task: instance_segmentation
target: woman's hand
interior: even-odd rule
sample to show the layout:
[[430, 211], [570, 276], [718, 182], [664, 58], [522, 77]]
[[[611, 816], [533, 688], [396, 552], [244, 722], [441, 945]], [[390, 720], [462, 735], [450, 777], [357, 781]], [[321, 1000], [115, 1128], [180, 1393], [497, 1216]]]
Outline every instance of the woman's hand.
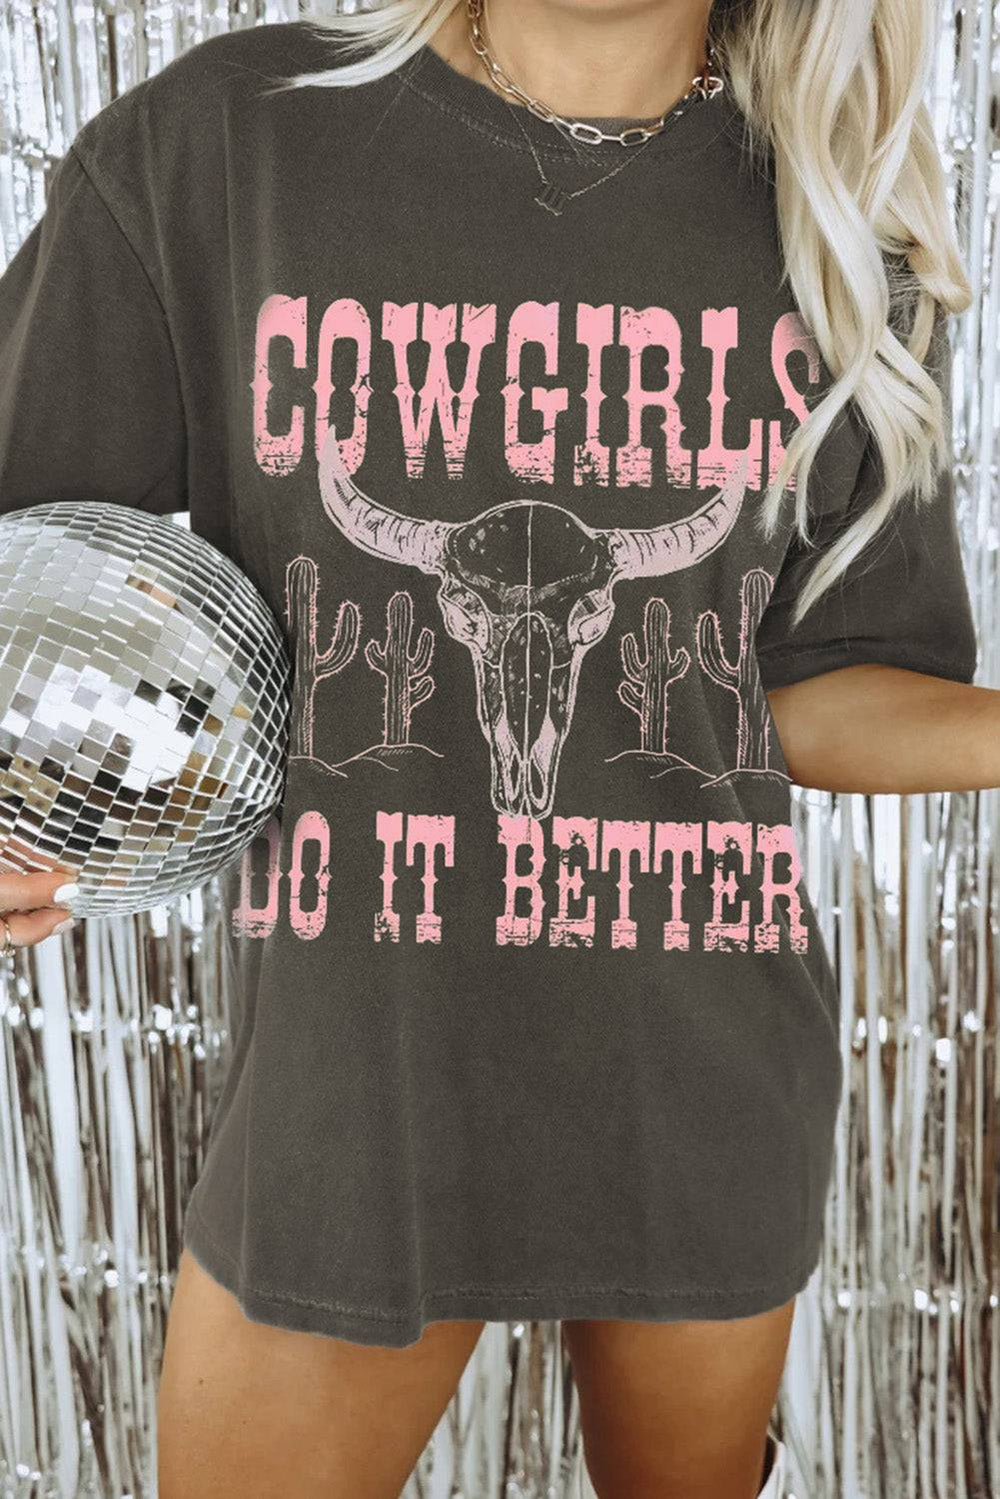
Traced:
[[1000, 785], [1000, 690], [885, 665], [861, 664], [817, 675], [772, 691], [767, 697], [791, 780], [802, 786], [838, 792], [903, 794], [984, 789]]
[[23, 874], [0, 872], [0, 956], [13, 948], [31, 946], [72, 925], [73, 919], [65, 902], [71, 901], [79, 888], [72, 882], [72, 874], [64, 869]]

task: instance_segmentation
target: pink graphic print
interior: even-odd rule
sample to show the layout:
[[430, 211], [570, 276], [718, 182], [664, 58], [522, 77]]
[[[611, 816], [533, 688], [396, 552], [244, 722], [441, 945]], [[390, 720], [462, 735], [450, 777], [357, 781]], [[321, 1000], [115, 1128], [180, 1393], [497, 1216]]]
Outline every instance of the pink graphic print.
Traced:
[[512, 314], [507, 341], [507, 376], [503, 390], [505, 418], [505, 434], [508, 462], [513, 474], [528, 481], [552, 482], [555, 469], [555, 431], [557, 415], [568, 407], [568, 392], [564, 387], [551, 389], [535, 385], [530, 392], [531, 409], [541, 414], [543, 421], [542, 437], [532, 443], [519, 438], [524, 394], [518, 379], [525, 344], [537, 343], [543, 350], [546, 375], [556, 373], [558, 353], [559, 302], [545, 304], [529, 301], [519, 305]]
[[412, 713], [434, 691], [434, 681], [428, 672], [434, 645], [433, 631], [426, 627], [421, 630], [415, 648], [410, 645], [413, 629], [413, 599], [407, 591], [401, 590], [393, 594], [388, 604], [386, 632], [382, 644], [370, 639], [365, 649], [365, 658], [371, 668], [385, 677], [384, 708], [384, 744], [388, 746], [409, 745]]
[[[761, 886], [764, 920], [757, 925], [754, 936], [754, 948], [760, 951], [779, 952], [781, 927], [774, 917], [775, 900], [779, 898], [787, 900], [789, 941], [793, 952], [804, 953], [808, 948], [808, 929], [802, 920], [803, 910], [799, 887], [803, 874], [794, 828], [788, 823], [758, 827], [757, 844], [764, 857], [764, 875]], [[790, 868], [785, 880], [775, 879], [775, 858], [782, 855], [788, 857]]]
[[[708, 400], [710, 415], [710, 437], [708, 445], [698, 456], [699, 473], [703, 479], [707, 476], [721, 477], [727, 470], [732, 459], [723, 439], [725, 409], [729, 401], [726, 386], [728, 356], [738, 346], [739, 312], [735, 306], [722, 309], [705, 309], [702, 314], [702, 342], [712, 351], [711, 384]], [[749, 420], [749, 439], [746, 451], [748, 462], [748, 484], [755, 489], [760, 488], [763, 469], [763, 422], [759, 417]]]
[[462, 388], [455, 392], [449, 378], [446, 359], [447, 348], [455, 342], [457, 329], [457, 308], [455, 304], [441, 308], [423, 303], [422, 335], [429, 348], [426, 379], [419, 397], [412, 384], [408, 361], [408, 348], [417, 341], [420, 304], [413, 302], [402, 306], [388, 302], [383, 310], [383, 337], [392, 345], [396, 372], [395, 392], [398, 400], [407, 476], [415, 479], [422, 476], [428, 438], [436, 416], [442, 435], [446, 466], [450, 474], [460, 475], [463, 467], [473, 409], [478, 392], [480, 364], [484, 348], [496, 339], [496, 306], [464, 304], [462, 310], [462, 338], [468, 351]]
[[[544, 903], [541, 881], [545, 861], [544, 830], [538, 821], [522, 814], [498, 816], [498, 840], [506, 855], [506, 869], [504, 881], [505, 910], [496, 920], [496, 940], [499, 945], [511, 944], [525, 946], [535, 942], [541, 934]], [[526, 899], [529, 907], [527, 913], [517, 909]], [[523, 868], [525, 850], [528, 854], [528, 869]]]
[[740, 598], [740, 621], [737, 653], [733, 661], [726, 655], [722, 642], [722, 629], [718, 615], [714, 610], [705, 611], [699, 617], [697, 629], [697, 653], [702, 667], [712, 680], [735, 696], [738, 710], [735, 770], [768, 770], [771, 717], [766, 697], [756, 664], [753, 642], [773, 585], [773, 577], [762, 569], [754, 568], [743, 575]]
[[670, 647], [671, 611], [665, 600], [654, 596], [647, 601], [644, 614], [644, 632], [645, 654], [641, 654], [635, 633], [627, 632], [620, 641], [623, 666], [627, 679], [619, 684], [618, 693], [621, 701], [640, 717], [642, 750], [661, 754], [667, 749], [668, 727], [668, 690], [670, 685], [685, 675], [691, 663], [690, 653], [683, 647], [675, 652]]
[[690, 923], [683, 919], [682, 914], [686, 867], [693, 876], [702, 872], [702, 845], [704, 829], [700, 822], [662, 821], [655, 824], [653, 846], [653, 870], [669, 867], [670, 874], [669, 897], [669, 915], [663, 926], [663, 947], [669, 951], [688, 951], [690, 947]]
[[[699, 338], [710, 359], [709, 438], [698, 452], [684, 444], [680, 402], [689, 338], [668, 308], [576, 304], [572, 338], [584, 355], [583, 381], [576, 390], [558, 379], [565, 337], [560, 326], [560, 303], [529, 300], [513, 306], [503, 329], [496, 304], [382, 303], [381, 339], [391, 347], [395, 375], [386, 393], [395, 399], [408, 477], [422, 477], [431, 433], [440, 430], [448, 476], [461, 479], [478, 399], [484, 350], [499, 341], [503, 368], [503, 436], [508, 469], [515, 478], [554, 483], [557, 433], [576, 417], [584, 436], [573, 448], [573, 484], [653, 486], [661, 475], [679, 487], [720, 483], [742, 457], [747, 460], [746, 485], [756, 490], [773, 477], [784, 455], [781, 418], [749, 417], [745, 444], [731, 449], [723, 438], [729, 380], [743, 377], [728, 370], [739, 343], [739, 309], [735, 306], [702, 310]], [[323, 309], [317, 335], [310, 334], [310, 299], [273, 293], [260, 304], [255, 332], [252, 423], [255, 459], [262, 473], [280, 479], [297, 471], [308, 449], [320, 455], [329, 430], [329, 414], [336, 389], [331, 373], [338, 344], [352, 347], [354, 372], [348, 390], [355, 414], [351, 431], [339, 433], [344, 464], [352, 474], [366, 457], [369, 407], [377, 388], [372, 372], [373, 318], [356, 298], [339, 297]], [[809, 384], [816, 386], [823, 370], [816, 342], [798, 311], [777, 318], [772, 332], [769, 374], [783, 399], [785, 411], [801, 423], [808, 414], [808, 401], [792, 377], [791, 365], [805, 355]], [[602, 384], [606, 355], [624, 350], [628, 360], [628, 385], [621, 395], [628, 438], [616, 452], [600, 439], [600, 425], [612, 397]], [[653, 408], [662, 410], [663, 462], [643, 439], [643, 417]], [[534, 345], [542, 350], [546, 383], [524, 388], [524, 353]], [[409, 358], [412, 345], [428, 348], [424, 383], [414, 386]], [[308, 371], [313, 398], [309, 409], [279, 387], [283, 380], [297, 387]], [[650, 389], [641, 382], [649, 354], [662, 364], [663, 384]], [[460, 346], [465, 375], [456, 389], [448, 376], [448, 353]], [[541, 418], [542, 435], [528, 441], [521, 432], [527, 417]], [[272, 375], [272, 354], [283, 376]]]
[[[273, 387], [268, 365], [272, 343], [290, 343], [293, 369], [305, 370], [308, 350], [307, 324], [308, 298], [273, 295], [266, 298], [259, 309], [255, 344], [252, 416], [255, 458], [262, 472], [278, 478], [294, 473], [302, 459], [305, 443], [305, 412], [301, 405], [291, 404], [288, 429], [275, 431], [268, 416]], [[320, 414], [329, 410], [334, 387], [330, 373], [333, 348], [338, 341], [352, 342], [356, 351], [355, 375], [350, 387], [355, 416], [353, 433], [343, 440], [352, 464], [361, 463], [367, 442], [367, 411], [371, 390], [371, 324], [365, 308], [353, 298], [340, 298], [331, 303], [323, 314], [317, 342], [315, 381], [317, 439], [321, 440], [328, 424]]]
[[[773, 919], [775, 899], [780, 896], [788, 901], [788, 933], [791, 950], [801, 953], [807, 950], [808, 932], [802, 920], [802, 904], [798, 888], [802, 873], [794, 832], [790, 824], [771, 826], [759, 825], [757, 829], [757, 847], [763, 858], [762, 888], [765, 920], [757, 925], [753, 933], [753, 945], [756, 950], [778, 951], [780, 927]], [[703, 944], [705, 950], [746, 952], [751, 950], [751, 926], [748, 907], [745, 899], [737, 921], [723, 920], [723, 902], [734, 905], [738, 899], [737, 873], [731, 869], [724, 873], [726, 856], [736, 853], [740, 874], [747, 876], [752, 870], [751, 825], [745, 822], [708, 822], [705, 838], [715, 857], [713, 872], [713, 920], [704, 927]], [[785, 881], [776, 878], [774, 864], [778, 855], [788, 856], [791, 871]]]
[[[669, 477], [674, 484], [688, 485], [691, 477], [691, 452], [681, 444], [683, 425], [677, 398], [683, 369], [681, 354], [681, 331], [676, 317], [665, 308], [651, 307], [640, 310], [624, 306], [621, 311], [621, 341], [629, 351], [629, 380], [626, 398], [628, 413], [628, 441], [618, 450], [616, 472], [618, 484], [622, 486], [634, 484], [648, 486], [652, 483], [653, 451], [642, 440], [643, 415], [648, 408], [657, 407], [663, 411], [662, 427], [665, 435]], [[665, 351], [666, 387], [654, 390], [645, 389], [641, 382], [643, 355], [651, 347]], [[746, 483], [751, 484], [749, 469]]]
[[318, 626], [317, 615], [318, 571], [314, 560], [301, 554], [289, 563], [286, 570], [286, 614], [295, 646], [295, 664], [294, 677], [296, 701], [292, 724], [290, 755], [309, 758], [313, 757], [314, 699], [316, 685], [346, 668], [356, 652], [360, 627], [360, 612], [356, 604], [347, 600], [339, 606], [330, 643], [325, 651], [320, 651], [317, 642]]
[[331, 429], [319, 461], [319, 485], [325, 513], [349, 541], [382, 560], [416, 567], [439, 578], [438, 602], [447, 632], [469, 650], [473, 661], [478, 719], [491, 751], [491, 794], [497, 811], [543, 817], [551, 813], [560, 754], [570, 728], [580, 667], [587, 651], [607, 633], [614, 612], [613, 589], [618, 580], [664, 576], [699, 563], [723, 543], [739, 516], [746, 492], [744, 455], [720, 489], [688, 517], [649, 528], [591, 528], [562, 506], [526, 499], [495, 505], [465, 523], [401, 515], [362, 492], [346, 471], [335, 432]]
[[749, 912], [745, 901], [737, 921], [723, 920], [723, 903], [729, 906], [737, 904], [739, 892], [737, 873], [731, 868], [725, 870], [725, 856], [735, 853], [738, 859], [739, 873], [745, 875], [749, 872], [752, 853], [751, 826], [743, 821], [709, 822], [706, 832], [706, 843], [715, 857], [712, 880], [713, 920], [705, 926], [703, 942], [706, 950], [736, 948], [741, 951], [748, 951], [750, 939]]
[[265, 938], [275, 929], [279, 916], [280, 889], [282, 876], [280, 865], [281, 823], [273, 814], [267, 821], [258, 838], [265, 838], [267, 845], [267, 894], [263, 905], [254, 905], [251, 888], [252, 872], [251, 858], [253, 843], [244, 849], [240, 864], [240, 894], [238, 904], [232, 912], [231, 925], [234, 935], [255, 938]]
[[617, 871], [618, 913], [611, 923], [611, 948], [636, 948], [637, 924], [631, 912], [631, 897], [636, 873], [649, 873], [649, 843], [650, 823], [643, 821], [611, 820], [604, 823], [602, 842], [601, 868], [606, 871], [611, 870], [613, 862]]
[[[422, 851], [422, 881], [424, 908], [416, 917], [415, 938], [417, 942], [440, 943], [443, 920], [434, 907], [437, 880], [437, 854], [440, 849], [445, 867], [453, 867], [455, 855], [455, 823], [452, 817], [410, 814], [406, 817], [405, 862], [409, 867], [415, 864], [417, 849]], [[401, 917], [393, 908], [393, 894], [397, 876], [397, 850], [403, 841], [404, 814], [379, 811], [376, 817], [376, 835], [384, 850], [382, 878], [383, 906], [375, 916], [374, 937], [376, 941], [386, 939], [396, 942], [400, 941]]]
[[614, 308], [609, 303], [596, 308], [587, 304], [578, 304], [576, 320], [576, 341], [587, 351], [586, 382], [582, 393], [585, 427], [584, 441], [575, 446], [573, 478], [576, 485], [592, 482], [607, 486], [610, 482], [610, 448], [602, 442], [599, 435], [601, 412], [605, 397], [601, 381], [602, 356], [605, 349], [612, 346], [614, 337]]
[[694, 643], [701, 671], [714, 683], [733, 694], [737, 709], [734, 764], [721, 773], [705, 770], [672, 751], [668, 741], [667, 695], [670, 684], [688, 675], [691, 658], [686, 648], [671, 649], [671, 612], [663, 598], [651, 598], [646, 603], [644, 617], [644, 654], [633, 631], [625, 633], [619, 642], [627, 680], [618, 684], [619, 699], [640, 718], [641, 737], [639, 750], [625, 750], [608, 761], [640, 757], [649, 765], [651, 776], [688, 772], [702, 789], [734, 777], [755, 776], [788, 783], [791, 777], [771, 764], [770, 739], [773, 720], [757, 667], [753, 641], [773, 586], [773, 576], [758, 567], [745, 573], [741, 579], [738, 648], [732, 660], [725, 652], [723, 626], [717, 610], [704, 610], [698, 617]]
[[428, 672], [434, 644], [433, 632], [427, 627], [420, 629], [416, 646], [411, 648], [414, 606], [408, 591], [398, 591], [390, 598], [386, 613], [386, 632], [381, 642], [369, 639], [363, 654], [369, 666], [384, 677], [383, 740], [333, 765], [317, 756], [314, 749], [315, 694], [318, 684], [343, 671], [357, 656], [362, 612], [352, 600], [341, 602], [327, 649], [320, 650], [318, 642], [318, 570], [314, 560], [301, 554], [286, 567], [286, 612], [294, 646], [293, 708], [289, 758], [306, 760], [329, 774], [345, 778], [351, 764], [362, 761], [388, 766], [410, 750], [440, 756], [434, 750], [409, 740], [412, 712], [430, 696], [435, 684]]
[[[324, 930], [327, 913], [327, 895], [330, 878], [330, 832], [327, 820], [319, 811], [312, 810], [305, 813], [297, 820], [293, 835], [290, 877], [289, 918], [293, 932], [304, 940], [314, 939]], [[304, 909], [301, 903], [301, 887], [306, 877], [304, 867], [306, 846], [312, 842], [318, 851], [317, 902], [313, 909]]]
[[[558, 907], [551, 919], [549, 935], [553, 946], [593, 946], [595, 933], [595, 897], [590, 893], [584, 898], [584, 868], [578, 864], [572, 871], [569, 866], [571, 853], [580, 849], [586, 856], [586, 863], [592, 867], [598, 862], [598, 818], [554, 816], [551, 827], [553, 843], [558, 852]], [[570, 903], [584, 899], [585, 907], [583, 914], [570, 914]]]
[[[497, 946], [593, 947], [600, 944], [628, 952], [653, 939], [666, 951], [687, 952], [699, 938], [704, 950], [720, 953], [780, 952], [784, 943], [797, 952], [807, 951], [808, 935], [800, 887], [802, 874], [794, 830], [788, 823], [646, 821], [555, 816], [547, 823], [521, 815], [497, 814], [498, 883], [477, 884], [477, 904], [494, 887], [500, 909], [492, 924]], [[329, 821], [321, 810], [300, 812], [286, 841], [275, 816], [241, 856], [239, 901], [231, 916], [234, 935], [266, 939], [284, 914], [299, 940], [315, 940], [334, 919], [340, 891], [334, 888]], [[439, 909], [441, 871], [457, 866], [455, 817], [378, 809], [374, 816], [373, 943], [441, 944], [449, 934], [447, 913]], [[662, 915], [648, 931], [638, 918], [637, 886], [655, 880]], [[686, 900], [700, 880], [707, 880], [708, 909], [693, 922]], [[261, 905], [253, 902], [254, 849], [262, 842], [267, 866], [257, 872], [265, 887]], [[353, 894], [357, 881], [357, 863], [335, 865]], [[467, 916], [450, 926], [451, 939], [464, 944], [469, 937]], [[760, 920], [751, 918], [750, 899], [759, 895]], [[412, 914], [404, 918], [398, 907], [401, 889]], [[415, 888], [422, 892], [422, 909], [413, 912]], [[316, 892], [309, 906], [303, 900], [304, 886]], [[547, 899], [554, 882], [555, 901]]]
[[263, 473], [276, 476], [294, 471], [300, 461], [304, 443], [305, 413], [301, 406], [292, 407], [289, 426], [286, 431], [274, 431], [268, 419], [268, 407], [272, 384], [268, 368], [271, 345], [277, 341], [291, 344], [292, 360], [296, 368], [304, 368], [307, 342], [307, 303], [305, 298], [291, 298], [282, 294], [266, 297], [258, 311], [254, 377], [252, 381], [254, 448], [256, 462]]
[[[738, 308], [703, 309], [699, 333], [708, 356], [708, 440], [698, 452], [685, 445], [680, 401], [685, 365], [681, 325], [668, 309], [577, 305], [574, 334], [584, 358], [579, 389], [561, 383], [560, 303], [526, 301], [511, 310], [501, 362], [504, 449], [511, 475], [534, 485], [553, 483], [574, 400], [582, 439], [572, 450], [574, 484], [714, 486], [691, 515], [645, 527], [590, 526], [564, 504], [528, 498], [499, 501], [459, 523], [400, 513], [361, 491], [350, 477], [365, 457], [372, 382], [373, 320], [354, 298], [332, 301], [310, 337], [307, 298], [272, 296], [259, 309], [253, 388], [254, 449], [260, 471], [278, 480], [296, 471], [309, 447], [316, 452], [323, 510], [343, 537], [372, 556], [437, 577], [437, 606], [448, 635], [469, 650], [473, 679], [469, 702], [487, 743], [500, 861], [497, 910], [488, 919], [499, 945], [636, 948], [641, 938], [638, 891], [655, 879], [663, 895], [652, 937], [667, 950], [687, 951], [694, 937], [685, 898], [699, 879], [713, 911], [700, 930], [704, 948], [718, 952], [805, 950], [798, 853], [792, 826], [731, 822], [652, 822], [552, 815], [560, 758], [571, 728], [584, 657], [611, 630], [618, 581], [666, 578], [709, 557], [732, 533], [750, 489], [764, 486], [784, 456], [780, 421], [749, 417], [728, 447], [723, 435], [739, 327]], [[738, 774], [790, 779], [771, 766], [770, 712], [755, 666], [753, 641], [773, 579], [754, 567], [739, 580], [739, 627], [729, 625], [723, 606], [702, 611], [684, 642], [668, 596], [646, 598], [640, 623], [619, 638], [623, 680], [590, 690], [612, 691], [638, 722], [638, 751], [654, 775], [688, 771], [703, 789]], [[434, 693], [435, 632], [416, 618], [415, 595], [400, 587], [387, 599], [384, 632], [368, 639], [361, 656], [382, 687], [382, 741], [330, 765], [315, 755], [315, 692], [358, 659], [362, 613], [351, 599], [339, 600], [324, 629], [317, 563], [301, 555], [286, 570], [286, 608], [296, 650], [296, 705], [290, 753], [337, 777], [361, 760], [398, 770], [402, 758], [438, 753], [412, 740], [414, 714]], [[480, 389], [484, 352], [498, 337], [496, 305], [384, 302], [380, 336], [389, 345], [407, 477], [423, 477], [429, 442], [440, 436], [448, 479], [461, 478]], [[381, 809], [375, 816], [371, 939], [439, 944], [448, 926], [439, 904], [442, 870], [456, 864], [455, 818]], [[322, 811], [303, 811], [283, 850], [277, 822], [266, 829], [268, 863], [259, 907], [252, 902], [247, 854], [233, 931], [265, 937], [283, 914], [301, 941], [317, 938], [335, 911], [330, 828]], [[720, 775], [673, 754], [687, 692], [732, 693], [735, 709], [734, 764]], [[809, 413], [798, 373], [804, 353], [811, 383], [820, 377], [819, 353], [800, 316], [791, 313], [775, 322], [770, 371], [789, 412], [802, 421]], [[615, 450], [599, 439], [610, 397], [603, 387], [604, 355], [616, 349], [627, 357], [627, 384], [621, 395], [626, 438]], [[356, 349], [352, 427], [331, 428], [333, 354], [342, 342]], [[270, 377], [272, 347], [276, 368], [311, 373], [316, 410], [281, 398]], [[421, 343], [428, 351], [425, 379], [414, 385], [409, 355]], [[422, 889], [422, 910], [403, 918], [393, 900]], [[460, 345], [464, 374], [456, 386], [449, 374], [449, 356]], [[764, 913], [752, 917], [748, 896], [754, 877]], [[529, 347], [540, 381], [522, 379]]]
[[[710, 880], [711, 916], [700, 928], [702, 949], [716, 952], [779, 951], [783, 926], [775, 918], [776, 901], [788, 902], [787, 938], [794, 952], [805, 952], [808, 941], [799, 886], [802, 874], [793, 827], [740, 821], [658, 822], [554, 816], [548, 826], [552, 848], [546, 850], [546, 824], [524, 816], [499, 815], [496, 823], [503, 860], [503, 912], [496, 918], [495, 943], [524, 947], [543, 940], [550, 946], [590, 947], [603, 938], [612, 949], [635, 950], [640, 936], [633, 895], [638, 880], [655, 877], [664, 893], [665, 913], [660, 936], [664, 951], [690, 951], [694, 926], [684, 915], [684, 898], [691, 884], [702, 875]], [[557, 859], [557, 909], [547, 916], [543, 882], [549, 860]], [[763, 894], [763, 921], [751, 922], [748, 891], [755, 885]], [[775, 867], [777, 859], [788, 859], [789, 873], [781, 877]], [[572, 871], [568, 867], [571, 852], [577, 856]]]

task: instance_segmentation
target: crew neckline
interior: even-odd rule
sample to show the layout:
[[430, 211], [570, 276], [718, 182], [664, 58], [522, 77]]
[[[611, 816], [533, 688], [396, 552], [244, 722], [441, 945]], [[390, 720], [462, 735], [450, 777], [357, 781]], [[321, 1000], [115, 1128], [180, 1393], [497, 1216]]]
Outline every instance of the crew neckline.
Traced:
[[[707, 99], [691, 96], [668, 119], [663, 130], [643, 145], [627, 146], [609, 143], [583, 145], [560, 138], [555, 128], [521, 104], [500, 95], [484, 81], [469, 76], [451, 64], [428, 42], [422, 43], [400, 70], [406, 86], [515, 150], [531, 152], [526, 135], [539, 153], [567, 160], [613, 161], [640, 151], [645, 157], [685, 156], [703, 147], [725, 128], [738, 109], [727, 84], [714, 96]], [[602, 129], [619, 131], [627, 126], [650, 122], [659, 116], [646, 117], [577, 117]]]

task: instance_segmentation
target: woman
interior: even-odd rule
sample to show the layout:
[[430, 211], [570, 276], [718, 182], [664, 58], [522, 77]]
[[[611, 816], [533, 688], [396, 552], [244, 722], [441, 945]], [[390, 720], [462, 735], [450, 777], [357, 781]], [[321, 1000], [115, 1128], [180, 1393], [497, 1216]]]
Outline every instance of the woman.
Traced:
[[[560, 1318], [579, 1393], [587, 1467], [601, 1499], [743, 1499], [780, 1492], [782, 1448], [767, 1439], [796, 1297], [818, 1262], [841, 1075], [836, 981], [806, 888], [790, 816], [792, 783], [840, 791], [913, 792], [997, 784], [998, 692], [973, 686], [977, 649], [947, 467], [950, 363], [946, 318], [969, 304], [923, 98], [933, 7], [908, 0], [716, 0], [400, 1], [370, 13], [254, 28], [204, 41], [106, 107], [81, 130], [52, 177], [46, 210], [0, 282], [0, 493], [5, 509], [81, 494], [190, 517], [252, 577], [287, 628], [296, 666], [288, 781], [282, 808], [226, 885], [241, 982], [235, 1052], [188, 1214], [159, 1395], [160, 1496], [397, 1495], [450, 1400], [486, 1319]], [[44, 939], [65, 916], [51, 876], [0, 883], [13, 947]]]

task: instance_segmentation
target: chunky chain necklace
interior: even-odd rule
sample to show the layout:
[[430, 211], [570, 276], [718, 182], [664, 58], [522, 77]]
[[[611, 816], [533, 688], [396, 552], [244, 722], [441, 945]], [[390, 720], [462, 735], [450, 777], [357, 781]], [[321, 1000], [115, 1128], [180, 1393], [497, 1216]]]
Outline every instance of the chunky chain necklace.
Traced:
[[534, 197], [533, 201], [554, 215], [560, 215], [571, 199], [578, 197], [609, 180], [637, 160], [648, 147], [648, 140], [627, 156], [613, 168], [594, 181], [578, 189], [568, 190], [550, 180], [546, 174], [535, 146], [516, 110], [505, 100], [509, 109], [526, 140], [542, 183], [542, 189]]
[[588, 121], [567, 119], [527, 93], [509, 78], [492, 55], [483, 33], [485, 0], [466, 0], [471, 45], [484, 64], [497, 87], [542, 120], [553, 125], [564, 137], [587, 146], [609, 143], [638, 148], [597, 180], [573, 191], [565, 190], [546, 176], [537, 152], [516, 110], [511, 112], [527, 141], [544, 187], [533, 200], [552, 214], [560, 214], [568, 202], [615, 176], [634, 160], [664, 128], [668, 120], [681, 112], [695, 98], [706, 99], [714, 97], [724, 86], [724, 78], [715, 70], [716, 56], [712, 44], [708, 42], [705, 63], [682, 98], [656, 120], [648, 124], [629, 126], [617, 133], [605, 132]]

